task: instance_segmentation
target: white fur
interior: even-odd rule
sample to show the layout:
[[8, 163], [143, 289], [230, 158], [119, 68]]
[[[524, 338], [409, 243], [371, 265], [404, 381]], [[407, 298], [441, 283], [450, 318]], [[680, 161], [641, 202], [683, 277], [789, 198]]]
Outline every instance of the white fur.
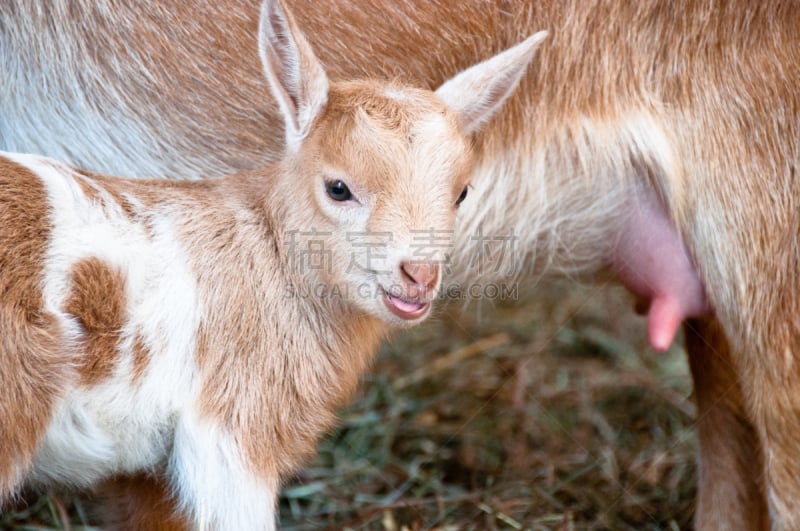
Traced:
[[174, 451], [169, 462], [169, 472], [176, 480], [179, 503], [189, 512], [197, 530], [235, 529], [248, 530], [271, 530], [275, 528], [275, 501], [277, 497], [278, 485], [253, 476], [243, 462], [239, 447], [229, 434], [189, 413], [183, 417], [176, 427]]
[[[635, 111], [611, 123], [583, 117], [572, 123], [558, 124], [569, 131], [568, 136], [542, 131], [541, 138], [557, 139], [547, 144], [538, 144], [534, 137], [529, 146], [516, 146], [512, 149], [483, 159], [474, 174], [470, 193], [481, 199], [465, 202], [460, 210], [452, 263], [453, 275], [447, 279], [453, 283], [513, 282], [541, 271], [578, 276], [594, 273], [608, 264], [609, 255], [617, 242], [608, 235], [617, 233], [633, 188], [644, 179], [631, 164], [632, 156], [663, 172], [678, 172], [669, 137], [653, 112]], [[479, 240], [486, 239], [490, 248], [498, 251], [503, 238], [514, 238], [513, 250], [486, 267], [478, 267], [474, 260], [481, 249]], [[680, 190], [669, 190], [672, 195]]]

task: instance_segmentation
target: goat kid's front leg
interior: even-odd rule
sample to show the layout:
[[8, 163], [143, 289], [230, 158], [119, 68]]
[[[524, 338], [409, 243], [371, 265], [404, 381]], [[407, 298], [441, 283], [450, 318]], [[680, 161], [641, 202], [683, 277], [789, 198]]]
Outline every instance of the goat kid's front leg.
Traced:
[[697, 406], [698, 460], [699, 464], [697, 505], [694, 523], [698, 531], [712, 530], [733, 531], [741, 529], [756, 530], [769, 529], [769, 519], [762, 478], [762, 457], [760, 444], [756, 433], [745, 412], [740, 384], [734, 368], [728, 344], [717, 322], [713, 319], [689, 320], [684, 327], [690, 367], [694, 385], [694, 393]]
[[176, 495], [179, 510], [186, 515], [191, 529], [200, 531], [225, 530], [246, 530], [271, 531], [276, 528], [276, 508], [279, 480], [276, 474], [270, 477], [256, 473], [257, 468], [245, 458], [245, 453], [239, 442], [246, 437], [238, 437], [216, 425], [199, 419], [181, 421], [177, 427], [173, 451], [167, 469], [167, 475]]

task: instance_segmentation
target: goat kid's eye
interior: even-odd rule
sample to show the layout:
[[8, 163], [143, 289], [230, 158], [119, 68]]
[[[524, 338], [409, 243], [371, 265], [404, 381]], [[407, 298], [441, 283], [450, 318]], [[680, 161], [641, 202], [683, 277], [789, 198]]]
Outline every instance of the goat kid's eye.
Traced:
[[352, 193], [344, 182], [340, 180], [333, 181], [330, 181], [325, 184], [328, 196], [335, 201], [347, 201], [353, 198]]
[[468, 194], [468, 186], [465, 186], [455, 203], [455, 206], [458, 207], [466, 198]]

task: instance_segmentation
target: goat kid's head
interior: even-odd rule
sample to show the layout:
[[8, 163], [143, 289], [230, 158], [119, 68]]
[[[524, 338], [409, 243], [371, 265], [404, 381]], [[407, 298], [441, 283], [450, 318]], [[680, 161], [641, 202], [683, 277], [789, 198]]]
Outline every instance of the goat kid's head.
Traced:
[[281, 0], [266, 0], [262, 5], [258, 44], [265, 73], [284, 120], [286, 145], [277, 196], [273, 193], [270, 200], [291, 202], [283, 222], [291, 237], [290, 261], [324, 285], [318, 296], [341, 296], [361, 310], [392, 325], [412, 324], [425, 318], [439, 287], [459, 204], [466, 199], [473, 163], [471, 138], [513, 92], [545, 34], [539, 33], [486, 61], [461, 72], [434, 92], [371, 80], [339, 83], [329, 82], [324, 69]]

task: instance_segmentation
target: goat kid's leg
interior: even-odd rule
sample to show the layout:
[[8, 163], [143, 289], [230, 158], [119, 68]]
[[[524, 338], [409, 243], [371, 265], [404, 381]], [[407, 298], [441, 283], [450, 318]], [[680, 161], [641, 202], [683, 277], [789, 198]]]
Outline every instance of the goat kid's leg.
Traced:
[[177, 507], [177, 503], [165, 478], [152, 475], [139, 474], [134, 476], [118, 477], [106, 483], [100, 491], [108, 500], [104, 508], [105, 516], [103, 529], [119, 531], [191, 531], [192, 527], [185, 515], [181, 514]]
[[176, 492], [179, 507], [185, 509], [191, 529], [204, 530], [246, 530], [273, 531], [276, 527], [276, 508], [279, 479], [276, 474], [257, 473], [259, 467], [245, 458], [246, 453], [239, 442], [247, 440], [247, 434], [237, 436], [212, 423], [196, 419], [183, 419], [178, 425], [167, 474]]
[[762, 478], [762, 454], [757, 434], [747, 418], [742, 399], [742, 390], [734, 368], [728, 344], [718, 324], [713, 319], [688, 321], [685, 326], [686, 344], [697, 406], [697, 427], [699, 450], [699, 473], [697, 506], [694, 523], [697, 530], [750, 530], [769, 529], [768, 513]]

